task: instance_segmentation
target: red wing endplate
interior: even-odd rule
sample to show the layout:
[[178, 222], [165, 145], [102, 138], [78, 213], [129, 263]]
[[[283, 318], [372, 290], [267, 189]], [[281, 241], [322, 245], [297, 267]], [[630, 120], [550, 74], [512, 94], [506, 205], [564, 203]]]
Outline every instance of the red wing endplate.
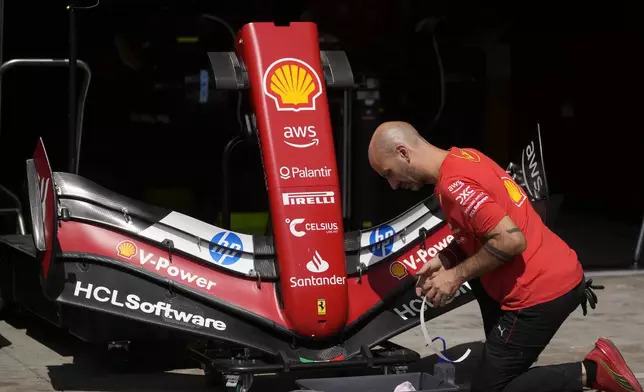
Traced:
[[56, 296], [57, 279], [52, 279], [52, 275], [57, 275], [62, 271], [55, 265], [57, 226], [56, 195], [54, 191], [54, 183], [52, 171], [42, 139], [39, 137], [32, 159], [27, 161], [27, 178], [33, 238], [41, 268], [41, 276], [43, 283], [43, 289], [47, 297], [53, 300]]

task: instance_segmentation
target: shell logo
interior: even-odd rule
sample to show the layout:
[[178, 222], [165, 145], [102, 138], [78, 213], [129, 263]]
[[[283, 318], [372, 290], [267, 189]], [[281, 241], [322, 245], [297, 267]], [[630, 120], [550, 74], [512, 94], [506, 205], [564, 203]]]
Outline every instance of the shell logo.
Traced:
[[117, 246], [117, 249], [118, 255], [122, 257], [127, 259], [131, 259], [137, 252], [137, 246], [131, 241], [128, 240], [120, 242]]
[[450, 154], [455, 157], [465, 159], [475, 162], [480, 162], [480, 156], [476, 153], [472, 151], [467, 151], [463, 149], [459, 149], [459, 155], [454, 154]]
[[407, 269], [398, 261], [394, 261], [390, 266], [390, 272], [392, 276], [400, 280], [404, 279], [408, 274]]
[[523, 203], [527, 198], [522, 189], [513, 181], [507, 177], [503, 177], [503, 183], [506, 190], [510, 198], [514, 203], [517, 207], [521, 207]]
[[271, 64], [266, 70], [263, 79], [263, 85], [264, 93], [269, 97], [274, 100], [278, 111], [292, 111], [296, 112], [306, 110], [316, 110], [316, 99], [322, 94], [322, 85], [319, 77], [316, 71], [308, 64], [301, 60], [293, 58], [282, 58]]

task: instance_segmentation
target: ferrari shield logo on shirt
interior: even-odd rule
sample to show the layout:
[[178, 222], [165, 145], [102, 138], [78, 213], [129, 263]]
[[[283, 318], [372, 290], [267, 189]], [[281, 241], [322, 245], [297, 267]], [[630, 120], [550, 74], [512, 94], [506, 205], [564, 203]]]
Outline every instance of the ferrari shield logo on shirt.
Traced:
[[451, 155], [458, 158], [465, 159], [466, 159], [473, 162], [480, 162], [480, 156], [475, 152], [471, 150], [460, 149], [456, 149], [457, 153]]
[[263, 79], [263, 85], [264, 93], [274, 101], [278, 111], [291, 111], [296, 112], [316, 109], [316, 101], [322, 93], [322, 86], [320, 78], [316, 71], [308, 64], [300, 59], [292, 58], [282, 58], [274, 62], [266, 69]]

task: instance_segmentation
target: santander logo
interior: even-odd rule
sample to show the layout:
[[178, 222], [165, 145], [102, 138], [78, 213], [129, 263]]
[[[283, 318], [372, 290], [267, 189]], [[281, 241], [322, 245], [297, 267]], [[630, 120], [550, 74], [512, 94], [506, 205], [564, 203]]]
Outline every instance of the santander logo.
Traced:
[[315, 253], [312, 259], [306, 265], [307, 269], [311, 272], [316, 273], [320, 273], [324, 272], [328, 270], [329, 266], [328, 262], [323, 259], [317, 250], [315, 250]]

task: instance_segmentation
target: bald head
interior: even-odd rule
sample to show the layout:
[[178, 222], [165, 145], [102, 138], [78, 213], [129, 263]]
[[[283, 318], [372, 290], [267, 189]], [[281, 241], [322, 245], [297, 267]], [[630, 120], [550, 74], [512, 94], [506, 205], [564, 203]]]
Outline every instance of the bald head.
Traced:
[[369, 153], [379, 156], [386, 156], [395, 153], [396, 147], [400, 145], [411, 146], [417, 146], [423, 139], [414, 127], [409, 123], [397, 121], [383, 123], [377, 128], [372, 136], [371, 142], [369, 148]]
[[399, 121], [381, 123], [373, 133], [368, 150], [369, 162], [373, 169], [386, 179], [394, 189], [403, 188], [417, 190], [426, 183], [433, 183], [436, 177], [438, 168], [443, 157], [442, 151], [428, 143], [411, 124]]

